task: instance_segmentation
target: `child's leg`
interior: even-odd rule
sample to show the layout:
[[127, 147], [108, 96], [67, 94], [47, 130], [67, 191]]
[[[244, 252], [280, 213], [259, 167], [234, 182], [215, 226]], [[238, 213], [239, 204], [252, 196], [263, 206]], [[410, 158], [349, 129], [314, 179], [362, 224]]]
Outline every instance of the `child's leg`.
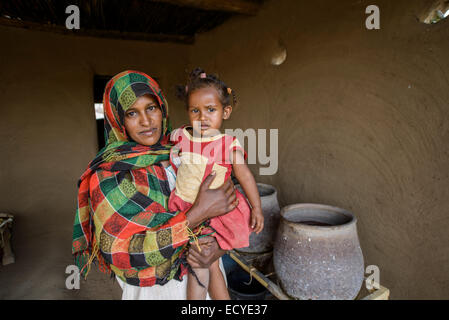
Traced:
[[188, 274], [187, 293], [187, 300], [205, 300], [207, 293], [207, 289], [209, 285], [209, 269], [205, 268], [194, 268], [193, 270], [201, 283], [205, 286], [204, 288], [200, 285], [194, 275], [189, 272]]
[[210, 275], [209, 292], [210, 297], [214, 300], [230, 300], [230, 298], [224, 277], [219, 266], [219, 260], [216, 260], [209, 268]]

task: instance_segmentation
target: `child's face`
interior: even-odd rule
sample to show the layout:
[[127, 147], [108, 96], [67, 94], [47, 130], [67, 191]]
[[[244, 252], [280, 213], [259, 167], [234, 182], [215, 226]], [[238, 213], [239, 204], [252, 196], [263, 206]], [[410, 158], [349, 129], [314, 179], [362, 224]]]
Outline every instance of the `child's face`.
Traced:
[[197, 134], [201, 134], [203, 136], [207, 136], [214, 135], [218, 133], [224, 119], [228, 119], [232, 111], [232, 106], [223, 106], [219, 99], [217, 90], [213, 87], [204, 87], [206, 88], [201, 88], [194, 91], [190, 94], [188, 102], [188, 111], [190, 123]]

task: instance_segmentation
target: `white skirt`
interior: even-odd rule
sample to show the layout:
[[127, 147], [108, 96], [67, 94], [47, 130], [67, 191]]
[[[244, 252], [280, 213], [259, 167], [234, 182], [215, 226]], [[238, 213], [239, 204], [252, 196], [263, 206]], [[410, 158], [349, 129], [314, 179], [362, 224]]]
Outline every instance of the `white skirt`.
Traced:
[[[171, 280], [163, 286], [159, 285], [155, 285], [150, 287], [144, 287], [134, 286], [123, 282], [120, 278], [116, 277], [117, 280], [123, 291], [122, 300], [186, 300], [187, 296], [187, 275], [185, 275], [182, 281]], [[227, 281], [222, 260], [220, 257], [219, 261], [219, 265], [222, 272], [227, 286]], [[211, 300], [209, 294], [207, 294], [206, 300]]]

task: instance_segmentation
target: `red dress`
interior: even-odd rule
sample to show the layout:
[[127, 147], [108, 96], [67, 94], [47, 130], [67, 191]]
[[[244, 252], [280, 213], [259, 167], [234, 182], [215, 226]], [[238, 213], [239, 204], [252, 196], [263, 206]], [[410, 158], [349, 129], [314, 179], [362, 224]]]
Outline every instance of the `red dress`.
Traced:
[[[187, 131], [188, 127], [184, 126], [173, 131], [170, 138], [175, 144], [170, 155], [170, 162], [177, 173], [176, 188], [172, 191], [169, 201], [168, 207], [170, 211], [183, 211], [189, 209], [195, 201], [200, 185], [211, 172], [215, 171], [216, 175], [210, 187], [214, 189], [219, 187], [230, 177], [232, 170], [231, 151], [238, 150], [242, 151], [246, 159], [246, 154], [236, 138], [228, 135], [222, 134], [211, 137], [199, 137], [193, 136]], [[241, 248], [249, 246], [250, 224], [251, 209], [246, 199], [239, 191], [235, 190], [239, 203], [237, 207], [224, 215], [212, 218], [209, 225], [216, 231], [215, 236], [220, 247], [224, 250], [230, 250], [234, 248]], [[203, 234], [210, 233], [211, 229], [204, 229]]]

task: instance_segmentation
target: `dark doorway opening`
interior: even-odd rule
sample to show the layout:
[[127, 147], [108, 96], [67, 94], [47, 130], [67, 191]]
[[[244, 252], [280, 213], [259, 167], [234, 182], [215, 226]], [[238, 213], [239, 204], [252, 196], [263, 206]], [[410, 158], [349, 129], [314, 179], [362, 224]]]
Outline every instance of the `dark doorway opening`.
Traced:
[[105, 145], [104, 128], [103, 99], [103, 95], [107, 83], [113, 76], [94, 75], [94, 105], [96, 118], [97, 130], [98, 150], [102, 149]]

